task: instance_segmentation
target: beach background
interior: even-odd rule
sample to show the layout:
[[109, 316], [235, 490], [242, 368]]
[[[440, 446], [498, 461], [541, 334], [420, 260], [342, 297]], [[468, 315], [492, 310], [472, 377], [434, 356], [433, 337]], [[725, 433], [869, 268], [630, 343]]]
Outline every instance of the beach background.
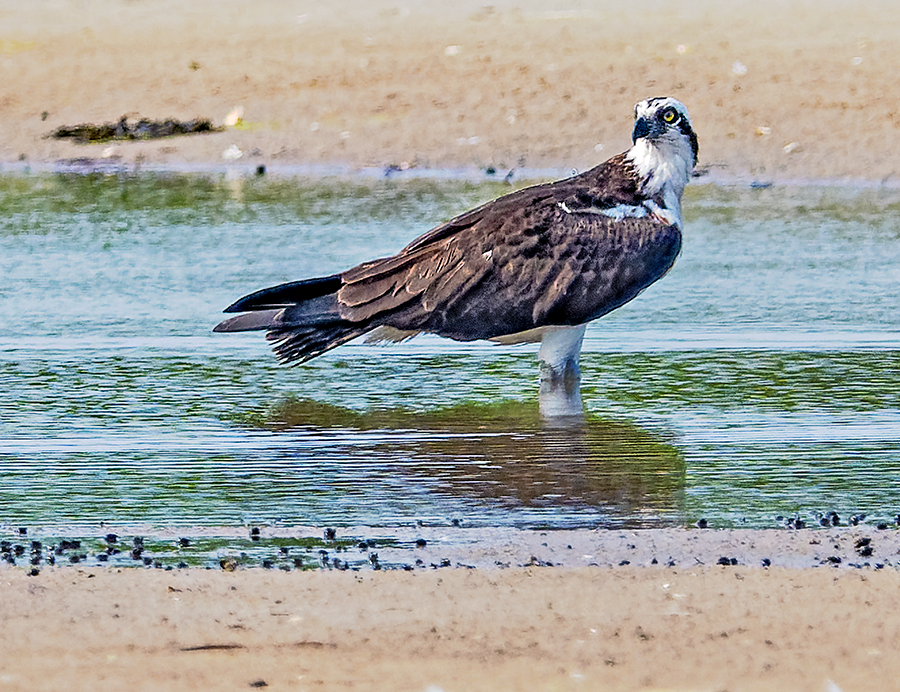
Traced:
[[[700, 140], [701, 169], [707, 180], [738, 184], [819, 181], [855, 186], [897, 185], [900, 120], [895, 84], [900, 52], [900, 17], [891, 3], [801, 2], [579, 2], [343, 3], [132, 0], [3, 2], [0, 9], [0, 170], [16, 172], [72, 166], [211, 171], [265, 168], [272, 173], [375, 170], [548, 171], [548, 176], [594, 165], [629, 146], [633, 103], [648, 96], [673, 95], [687, 104]], [[791, 569], [698, 565], [695, 569], [655, 567], [466, 569], [413, 573], [151, 571], [54, 568], [30, 578], [22, 568], [0, 568], [0, 691], [54, 689], [320, 689], [463, 690], [580, 689], [757, 690], [892, 690], [900, 676], [900, 620], [894, 607], [898, 578], [895, 570]], [[154, 141], [81, 145], [47, 137], [56, 127], [129, 118], [210, 118], [220, 125], [235, 111], [243, 118], [222, 132]]]
[[[273, 0], [254, 7], [232, 0], [199, 2], [51, 0], [32, 3], [0, 2], [0, 161], [40, 164], [81, 156], [157, 165], [222, 165], [224, 152], [234, 146], [241, 152], [238, 164], [367, 167], [585, 169], [629, 147], [633, 103], [649, 96], [672, 95], [687, 103], [699, 137], [701, 166], [723, 177], [771, 181], [810, 179], [885, 181], [896, 175], [900, 143], [900, 114], [895, 96], [900, 17], [888, 2], [646, 2], [636, 6], [607, 2], [506, 2], [415, 3], [367, 2], [314, 3]], [[114, 146], [80, 146], [45, 138], [59, 126], [117, 121], [121, 116], [177, 119], [210, 118], [220, 125], [235, 108], [243, 109], [242, 125], [223, 134]]]

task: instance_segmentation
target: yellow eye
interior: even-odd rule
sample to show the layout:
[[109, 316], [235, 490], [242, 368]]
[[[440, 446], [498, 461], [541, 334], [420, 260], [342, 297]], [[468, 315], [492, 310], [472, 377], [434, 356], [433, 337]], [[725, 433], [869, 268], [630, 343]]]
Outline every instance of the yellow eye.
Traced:
[[677, 114], [675, 110], [670, 108], [664, 111], [662, 116], [664, 121], [669, 124], [674, 123], [677, 119]]

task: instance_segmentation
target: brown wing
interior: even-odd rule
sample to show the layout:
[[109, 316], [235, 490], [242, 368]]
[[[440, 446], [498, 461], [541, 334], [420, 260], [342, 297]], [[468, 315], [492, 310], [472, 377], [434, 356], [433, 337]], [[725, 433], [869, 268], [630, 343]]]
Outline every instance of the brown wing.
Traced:
[[528, 188], [479, 207], [422, 236], [394, 257], [366, 263], [344, 273], [338, 296], [339, 312], [346, 321], [386, 325], [402, 330], [431, 332], [459, 340], [491, 338], [548, 325], [574, 325], [592, 320], [627, 302], [669, 270], [681, 247], [680, 231], [652, 217], [616, 219], [597, 212], [601, 208], [639, 202], [632, 177], [620, 173], [628, 170], [617, 157], [601, 167], [562, 182]]
[[559, 182], [527, 188], [488, 203], [426, 233], [395, 256], [366, 263], [341, 274], [288, 283], [257, 291], [237, 301], [225, 311], [245, 313], [219, 323], [215, 331], [265, 330], [282, 362], [304, 362], [382, 325], [404, 332], [428, 331], [460, 340], [503, 337], [550, 325], [574, 325], [592, 320], [628, 301], [669, 269], [680, 248], [680, 230], [653, 217], [615, 219], [601, 212], [620, 205], [636, 208], [644, 202], [631, 164], [620, 155], [590, 171]]

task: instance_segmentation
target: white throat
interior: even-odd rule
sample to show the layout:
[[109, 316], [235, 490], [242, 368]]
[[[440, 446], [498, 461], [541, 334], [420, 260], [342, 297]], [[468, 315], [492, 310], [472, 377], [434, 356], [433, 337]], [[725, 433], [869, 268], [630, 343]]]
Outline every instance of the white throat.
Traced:
[[644, 181], [642, 189], [643, 194], [650, 196], [661, 195], [665, 208], [677, 217], [679, 226], [681, 225], [681, 197], [693, 171], [693, 152], [689, 143], [684, 136], [674, 134], [657, 138], [653, 141], [646, 138], [638, 138], [625, 157], [632, 162], [639, 177]]

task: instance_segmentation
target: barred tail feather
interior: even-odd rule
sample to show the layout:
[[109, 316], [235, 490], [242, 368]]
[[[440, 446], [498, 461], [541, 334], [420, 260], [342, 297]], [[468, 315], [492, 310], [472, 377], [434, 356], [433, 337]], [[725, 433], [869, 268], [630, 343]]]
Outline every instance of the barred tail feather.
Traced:
[[272, 330], [267, 333], [266, 338], [274, 343], [273, 349], [280, 363], [301, 364], [370, 331], [371, 327], [344, 322], [330, 325], [314, 325]]
[[342, 317], [336, 291], [340, 288], [341, 280], [339, 275], [288, 283], [261, 290], [242, 298], [227, 308], [225, 312], [238, 312], [245, 313], [225, 320], [213, 329], [217, 332], [265, 331], [267, 340], [274, 343], [273, 349], [281, 363], [303, 363], [370, 331], [374, 326], [367, 321], [351, 322]]

